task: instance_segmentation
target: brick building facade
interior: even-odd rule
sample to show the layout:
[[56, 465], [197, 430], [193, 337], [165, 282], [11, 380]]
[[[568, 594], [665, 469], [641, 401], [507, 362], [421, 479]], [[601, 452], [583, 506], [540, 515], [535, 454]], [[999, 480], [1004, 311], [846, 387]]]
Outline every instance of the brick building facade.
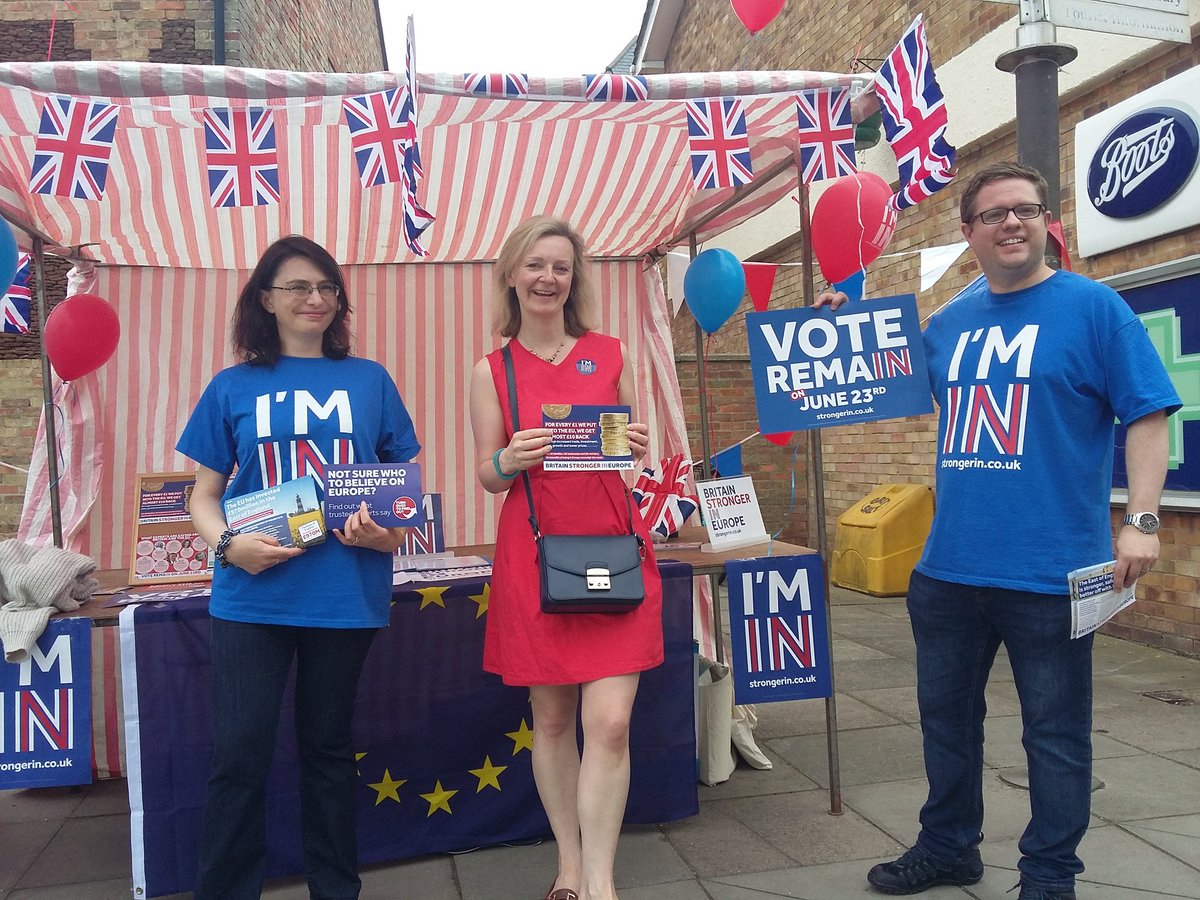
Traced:
[[[889, 52], [917, 12], [923, 12], [933, 59], [949, 98], [946, 70], [968, 80], [973, 74], [942, 65], [997, 32], [1010, 49], [1015, 40], [1014, 8], [998, 3], [933, 0], [919, 5], [891, 0], [865, 5], [792, 2], [759, 35], [751, 36], [736, 18], [727, 0], [683, 0], [664, 56], [666, 72], [793, 69], [846, 71], [855, 56], [877, 60]], [[1193, 228], [1087, 259], [1078, 259], [1074, 242], [1074, 127], [1079, 121], [1200, 64], [1200, 48], [1194, 25], [1191, 45], [1145, 42], [1146, 47], [1084, 81], [1068, 66], [1060, 76], [1062, 214], [1076, 271], [1097, 279], [1194, 254], [1200, 228]], [[934, 415], [823, 430], [822, 436], [827, 525], [832, 543], [837, 517], [876, 485], [897, 482], [933, 483], [936, 427]], [[1181, 653], [1200, 654], [1200, 514], [1163, 508], [1162, 555], [1155, 571], [1141, 580], [1138, 602], [1106, 627], [1110, 633]], [[990, 162], [1016, 158], [1015, 124], [1010, 115], [958, 145], [958, 182], [901, 215], [888, 255], [960, 241], [958, 215], [959, 188], [979, 169]], [[712, 340], [708, 388], [714, 399], [713, 447], [720, 448], [756, 430], [743, 315], [753, 308], [746, 297], [740, 310]], [[922, 318], [932, 313], [980, 272], [969, 251], [931, 290], [920, 293], [919, 262], [916, 254], [878, 260], [868, 270], [869, 296], [916, 293]], [[792, 454], [757, 439], [747, 444], [746, 471], [754, 476], [769, 531], [780, 526], [779, 510], [787, 509], [789, 485], [786, 469]], [[693, 319], [684, 311], [675, 324], [677, 361], [689, 422], [698, 422]], [[800, 267], [781, 267], [771, 300], [771, 308], [803, 305]], [[789, 236], [745, 257], [757, 261], [796, 263], [802, 254], [799, 240]], [[784, 525], [784, 536], [800, 541], [808, 540], [812, 521], [802, 489], [796, 510]], [[698, 428], [693, 428], [694, 456], [700, 457]], [[965, 109], [949, 106], [951, 125]], [[992, 69], [991, 56], [978, 65]], [[1113, 506], [1114, 520], [1125, 511]]]
[[[0, 22], [0, 62], [67, 61], [119, 61], [211, 65], [222, 60], [229, 65], [314, 71], [373, 72], [388, 67], [377, 0], [225, 0], [223, 22], [217, 22], [215, 0], [72, 0], [73, 10], [49, 0], [3, 0]], [[9, 465], [0, 467], [0, 538], [16, 533], [25, 489], [25, 474], [8, 466], [27, 466], [41, 408], [40, 326], [33, 303], [30, 335], [0, 334], [0, 461]], [[46, 256], [46, 294], [49, 305], [65, 296], [68, 262]]]

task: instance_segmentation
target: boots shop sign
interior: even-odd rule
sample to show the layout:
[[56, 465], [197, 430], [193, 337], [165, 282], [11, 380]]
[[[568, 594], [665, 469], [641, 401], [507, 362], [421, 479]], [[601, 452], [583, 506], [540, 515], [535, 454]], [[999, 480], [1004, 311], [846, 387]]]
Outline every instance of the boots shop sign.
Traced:
[[1200, 154], [1200, 111], [1195, 100], [1200, 96], [1200, 66], [1164, 82], [1076, 125], [1076, 198], [1077, 235], [1081, 256], [1091, 256], [1200, 224], [1200, 175], [1197, 164]]

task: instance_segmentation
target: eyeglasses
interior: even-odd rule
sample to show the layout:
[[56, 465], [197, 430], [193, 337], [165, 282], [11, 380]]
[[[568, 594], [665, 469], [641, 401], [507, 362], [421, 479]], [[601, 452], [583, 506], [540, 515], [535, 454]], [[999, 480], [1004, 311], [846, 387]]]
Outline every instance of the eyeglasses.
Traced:
[[330, 282], [322, 282], [315, 285], [307, 283], [296, 283], [285, 285], [268, 285], [270, 289], [288, 292], [297, 301], [306, 301], [314, 290], [325, 300], [334, 300], [340, 296], [340, 286]]
[[968, 224], [978, 218], [984, 225], [997, 225], [1006, 221], [1010, 212], [1020, 220], [1032, 220], [1045, 212], [1046, 208], [1042, 203], [1027, 203], [1008, 208], [995, 208], [986, 210], [975, 215], [968, 220]]

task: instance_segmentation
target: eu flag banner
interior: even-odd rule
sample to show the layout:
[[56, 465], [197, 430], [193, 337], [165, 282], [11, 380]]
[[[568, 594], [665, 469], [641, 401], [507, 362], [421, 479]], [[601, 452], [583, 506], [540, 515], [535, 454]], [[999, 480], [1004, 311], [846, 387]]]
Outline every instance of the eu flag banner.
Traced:
[[735, 698], [738, 704], [744, 704], [829, 697], [831, 693], [831, 663], [826, 624], [827, 614], [821, 558], [815, 554], [730, 561], [726, 564]]
[[844, 305], [835, 312], [826, 307], [784, 309], [747, 314], [746, 322], [760, 432], [768, 434], [903, 417], [931, 412], [933, 408], [915, 296], [910, 294]]
[[[397, 592], [390, 627], [381, 629], [368, 655], [356, 701], [354, 739], [358, 768], [358, 839], [360, 863], [366, 864], [546, 836], [550, 831], [532, 780], [531, 751], [535, 739], [527, 689], [509, 687], [482, 670], [482, 647], [491, 585], [481, 580], [464, 580]], [[121, 627], [135, 891], [147, 898], [192, 890], [211, 752], [212, 711], [209, 690], [209, 621], [204, 600], [183, 599], [167, 604], [144, 604], [121, 613]], [[639, 824], [669, 821], [697, 814], [690, 604], [691, 566], [664, 562], [664, 633], [668, 656], [663, 666], [643, 674], [631, 725], [631, 787], [625, 821]], [[285, 699], [268, 789], [268, 874], [279, 877], [304, 871], [299, 835], [298, 763], [290, 686]]]
[[91, 782], [91, 620], [86, 618], [52, 618], [26, 660], [20, 663], [0, 663], [0, 790], [86, 784]]

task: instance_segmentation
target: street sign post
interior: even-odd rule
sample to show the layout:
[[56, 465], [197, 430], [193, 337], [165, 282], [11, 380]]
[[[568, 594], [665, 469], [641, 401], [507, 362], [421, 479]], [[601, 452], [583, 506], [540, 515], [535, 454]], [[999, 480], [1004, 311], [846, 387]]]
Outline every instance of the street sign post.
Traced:
[[1189, 17], [1187, 5], [1183, 0], [1125, 0], [1119, 3], [1106, 0], [1046, 0], [1048, 20], [1058, 26], [1183, 43], [1191, 43]]

